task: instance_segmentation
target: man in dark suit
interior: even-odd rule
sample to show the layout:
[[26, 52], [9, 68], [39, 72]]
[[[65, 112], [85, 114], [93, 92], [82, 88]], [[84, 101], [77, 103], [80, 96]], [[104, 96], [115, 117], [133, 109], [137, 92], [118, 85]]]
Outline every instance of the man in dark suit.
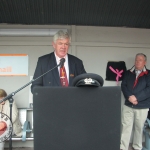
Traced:
[[[71, 86], [72, 84], [73, 79], [77, 76], [86, 72], [83, 65], [82, 60], [72, 55], [68, 54], [68, 50], [71, 42], [71, 38], [68, 32], [60, 31], [59, 31], [54, 35], [52, 44], [54, 49], [54, 52], [51, 53], [43, 56], [39, 57], [34, 75], [33, 79], [35, 79], [43, 74], [49, 70], [53, 68], [59, 64], [61, 58], [65, 58], [65, 62], [64, 65], [66, 77], [61, 77], [67, 79], [67, 86]], [[59, 67], [57, 68], [56, 68], [32, 83], [31, 90], [33, 94], [33, 88], [36, 86], [62, 86], [60, 76], [60, 67]], [[63, 73], [65, 72], [63, 71], [62, 71]]]

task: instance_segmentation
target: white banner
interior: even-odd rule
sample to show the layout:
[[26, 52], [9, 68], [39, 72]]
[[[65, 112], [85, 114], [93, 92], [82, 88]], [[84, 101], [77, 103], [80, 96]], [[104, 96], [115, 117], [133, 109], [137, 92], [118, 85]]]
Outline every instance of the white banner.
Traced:
[[0, 54], [0, 76], [28, 76], [28, 55], [26, 54]]

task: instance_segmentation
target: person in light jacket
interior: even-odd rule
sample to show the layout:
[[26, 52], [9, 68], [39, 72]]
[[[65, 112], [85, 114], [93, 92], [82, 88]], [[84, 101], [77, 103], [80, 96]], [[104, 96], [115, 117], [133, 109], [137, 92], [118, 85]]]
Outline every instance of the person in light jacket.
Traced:
[[[17, 107], [15, 102], [14, 100], [12, 107], [12, 119], [13, 131], [12, 135], [13, 135], [21, 137], [22, 136], [22, 132], [21, 123], [19, 119], [19, 116]], [[10, 114], [10, 110], [9, 101], [7, 100], [0, 103], [0, 138], [2, 137], [5, 132], [4, 131], [5, 128], [7, 128], [7, 124], [6, 126], [4, 119], [3, 121], [2, 114], [3, 114], [7, 115], [9, 118]], [[6, 90], [0, 89], [0, 100], [1, 100], [8, 95], [7, 94], [5, 91]], [[4, 150], [4, 147], [5, 141], [1, 141], [0, 144], [0, 150]]]

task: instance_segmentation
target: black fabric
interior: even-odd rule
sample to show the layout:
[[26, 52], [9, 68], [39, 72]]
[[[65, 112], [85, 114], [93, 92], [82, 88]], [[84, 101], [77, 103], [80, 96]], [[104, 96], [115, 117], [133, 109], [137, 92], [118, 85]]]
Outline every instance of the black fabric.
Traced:
[[33, 105], [34, 135], [34, 149], [37, 150], [119, 150], [120, 146], [120, 134], [121, 112], [121, 91], [120, 87], [116, 86], [112, 87], [97, 87], [96, 88], [90, 87], [85, 87], [81, 88], [77, 87], [70, 87], [66, 88], [56, 87], [35, 87], [33, 97]]
[[117, 81], [121, 81], [123, 78], [124, 74], [127, 69], [126, 70], [126, 65], [124, 61], [120, 61], [116, 62], [112, 61], [110, 61], [107, 63], [106, 74], [106, 80], [111, 81], [116, 81], [116, 78], [117, 74], [111, 71], [110, 67], [109, 69], [110, 66], [116, 71], [117, 68], [119, 71], [123, 70], [123, 73], [120, 74], [123, 76], [119, 77], [119, 80]]

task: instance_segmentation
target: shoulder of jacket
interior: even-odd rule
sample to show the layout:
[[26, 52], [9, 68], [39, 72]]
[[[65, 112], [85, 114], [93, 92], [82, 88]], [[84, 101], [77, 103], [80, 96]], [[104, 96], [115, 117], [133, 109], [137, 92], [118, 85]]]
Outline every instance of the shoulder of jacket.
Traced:
[[145, 70], [148, 71], [150, 74], [150, 70], [148, 69]]
[[82, 60], [77, 57], [73, 55], [69, 54], [68, 55], [68, 59], [77, 60], [75, 61], [80, 61]]
[[40, 60], [46, 59], [50, 59], [48, 58], [54, 55], [53, 51], [52, 53], [44, 55], [39, 57]]
[[130, 69], [125, 72], [127, 73], [133, 73]]
[[145, 70], [148, 72], [147, 75], [150, 75], [150, 70], [148, 69]]

